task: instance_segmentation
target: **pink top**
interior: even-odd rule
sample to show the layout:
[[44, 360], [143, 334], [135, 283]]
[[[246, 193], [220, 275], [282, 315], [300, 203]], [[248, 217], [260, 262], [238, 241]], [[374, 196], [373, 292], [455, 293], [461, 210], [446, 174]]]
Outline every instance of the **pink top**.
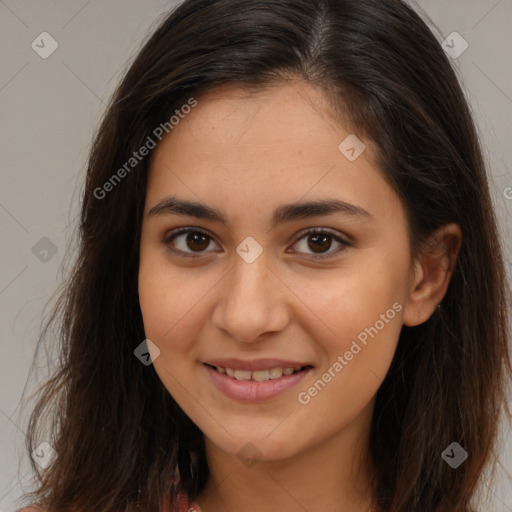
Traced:
[[[169, 505], [165, 506], [161, 512], [202, 512], [196, 504], [190, 504], [186, 495], [181, 495], [179, 499], [178, 505], [178, 509], [175, 511], [171, 510]], [[46, 512], [45, 510], [36, 505], [37, 506], [31, 506], [19, 509], [15, 512]], [[376, 511], [375, 506], [372, 506], [368, 512], [372, 512]]]
[[[170, 505], [164, 506], [162, 512], [201, 512], [197, 505], [194, 506], [190, 504], [186, 495], [181, 495], [179, 501], [177, 510], [171, 510]], [[16, 512], [47, 512], [46, 510], [37, 505], [32, 505], [17, 510]]]
[[[200, 508], [195, 504], [190, 504], [188, 500], [186, 495], [181, 495], [179, 500], [178, 509], [177, 511], [171, 511], [168, 507], [164, 507], [163, 512], [201, 512]], [[376, 508], [375, 505], [372, 505], [368, 512], [376, 512]]]
[[175, 511], [171, 510], [169, 505], [167, 505], [163, 508], [162, 512], [201, 512], [198, 506], [194, 504], [190, 504], [186, 495], [182, 494], [180, 497], [178, 503], [178, 509]]
[[187, 496], [183, 493], [180, 497], [178, 504], [178, 510], [174, 511], [171, 510], [168, 506], [163, 508], [162, 512], [201, 512], [198, 506], [197, 505], [193, 506], [189, 503]]

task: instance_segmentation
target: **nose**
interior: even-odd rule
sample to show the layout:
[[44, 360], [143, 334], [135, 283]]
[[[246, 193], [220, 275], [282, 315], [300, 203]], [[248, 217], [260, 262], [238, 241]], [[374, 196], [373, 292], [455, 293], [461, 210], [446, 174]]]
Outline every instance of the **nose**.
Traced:
[[218, 291], [219, 295], [212, 316], [212, 321], [215, 327], [231, 338], [244, 343], [253, 343], [261, 340], [266, 334], [279, 332], [284, 329], [289, 322], [289, 309], [287, 301], [292, 293], [269, 266], [266, 258], [261, 255], [253, 263], [248, 263], [242, 260], [235, 262], [234, 266], [225, 277]]

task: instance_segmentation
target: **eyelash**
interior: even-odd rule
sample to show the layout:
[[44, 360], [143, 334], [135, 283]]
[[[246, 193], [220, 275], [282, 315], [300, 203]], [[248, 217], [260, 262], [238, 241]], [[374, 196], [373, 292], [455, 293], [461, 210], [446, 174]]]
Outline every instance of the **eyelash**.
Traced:
[[[299, 235], [295, 240], [293, 244], [294, 245], [302, 239], [312, 235], [328, 235], [341, 244], [341, 247], [327, 255], [319, 255], [321, 256], [309, 255], [310, 259], [317, 260], [329, 259], [336, 255], [344, 252], [353, 245], [353, 244], [343, 239], [330, 230], [325, 228], [310, 228]], [[202, 257], [205, 251], [196, 254], [192, 253], [189, 253], [170, 247], [171, 242], [178, 236], [182, 234], [197, 233], [201, 234], [213, 240], [213, 238], [204, 230], [197, 228], [186, 227], [182, 228], [179, 228], [168, 234], [161, 242], [174, 253], [178, 253], [185, 258], [198, 258]]]

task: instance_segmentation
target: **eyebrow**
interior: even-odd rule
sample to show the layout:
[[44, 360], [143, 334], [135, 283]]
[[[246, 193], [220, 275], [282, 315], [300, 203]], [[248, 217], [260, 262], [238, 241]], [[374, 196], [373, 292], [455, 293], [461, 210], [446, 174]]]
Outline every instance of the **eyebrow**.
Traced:
[[[272, 226], [273, 228], [280, 224], [294, 220], [323, 215], [336, 214], [336, 213], [366, 220], [374, 220], [374, 216], [362, 207], [354, 205], [338, 199], [324, 199], [326, 200], [313, 201], [281, 205], [276, 209], [272, 218]], [[163, 199], [150, 209], [147, 215], [149, 217], [154, 216], [174, 214], [185, 215], [217, 222], [229, 226], [229, 223], [225, 215], [218, 209], [196, 202], [179, 199], [176, 196], [172, 195]]]

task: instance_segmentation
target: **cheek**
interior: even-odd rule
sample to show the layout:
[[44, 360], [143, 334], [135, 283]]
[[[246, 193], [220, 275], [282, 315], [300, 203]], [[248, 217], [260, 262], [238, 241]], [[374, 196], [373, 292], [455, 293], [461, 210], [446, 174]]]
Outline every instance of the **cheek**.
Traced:
[[[361, 332], [377, 323], [377, 330], [390, 332], [390, 325], [400, 323], [402, 305], [403, 289], [400, 276], [392, 274], [380, 265], [368, 265], [363, 271], [356, 269], [341, 270], [336, 277], [316, 282], [304, 280], [298, 280], [294, 283], [293, 290], [309, 308], [308, 319], [309, 327], [315, 325], [315, 331], [312, 335], [313, 339], [323, 339], [330, 352], [335, 349], [348, 349], [351, 340], [356, 338]], [[311, 330], [304, 324], [305, 329]], [[364, 342], [364, 333], [361, 337]]]
[[198, 317], [201, 311], [200, 302], [203, 294], [194, 279], [182, 279], [174, 272], [169, 272], [169, 267], [156, 261], [149, 261], [142, 262], [139, 271], [139, 299], [146, 336], [157, 344], [161, 351], [178, 353], [187, 350], [193, 338], [192, 332], [198, 323]]
[[365, 269], [340, 274], [340, 278], [326, 283], [321, 287], [309, 288], [309, 296], [306, 289], [296, 290], [300, 296], [308, 297], [308, 301], [320, 322], [314, 321], [320, 327], [314, 332], [309, 332], [321, 347], [322, 354], [322, 367], [318, 369], [317, 378], [312, 388], [303, 390], [309, 395], [303, 396], [304, 402], [314, 395], [318, 407], [329, 407], [329, 403], [339, 403], [346, 415], [356, 414], [362, 405], [366, 403], [375, 393], [386, 375], [394, 355], [402, 326], [403, 296], [403, 286], [400, 266], [396, 262], [394, 273], [386, 270], [389, 266], [375, 261], [371, 264], [364, 265]]
[[179, 404], [187, 403], [187, 394], [183, 392], [183, 388], [190, 388], [186, 383], [195, 362], [193, 342], [195, 338], [194, 331], [197, 320], [198, 311], [193, 307], [197, 302], [193, 296], [185, 294], [185, 287], [180, 285], [175, 276], [171, 276], [164, 266], [160, 265], [155, 261], [153, 265], [148, 261], [141, 264], [139, 271], [139, 301], [143, 319], [145, 336], [157, 346], [160, 352], [153, 362], [154, 369], [162, 383]]

